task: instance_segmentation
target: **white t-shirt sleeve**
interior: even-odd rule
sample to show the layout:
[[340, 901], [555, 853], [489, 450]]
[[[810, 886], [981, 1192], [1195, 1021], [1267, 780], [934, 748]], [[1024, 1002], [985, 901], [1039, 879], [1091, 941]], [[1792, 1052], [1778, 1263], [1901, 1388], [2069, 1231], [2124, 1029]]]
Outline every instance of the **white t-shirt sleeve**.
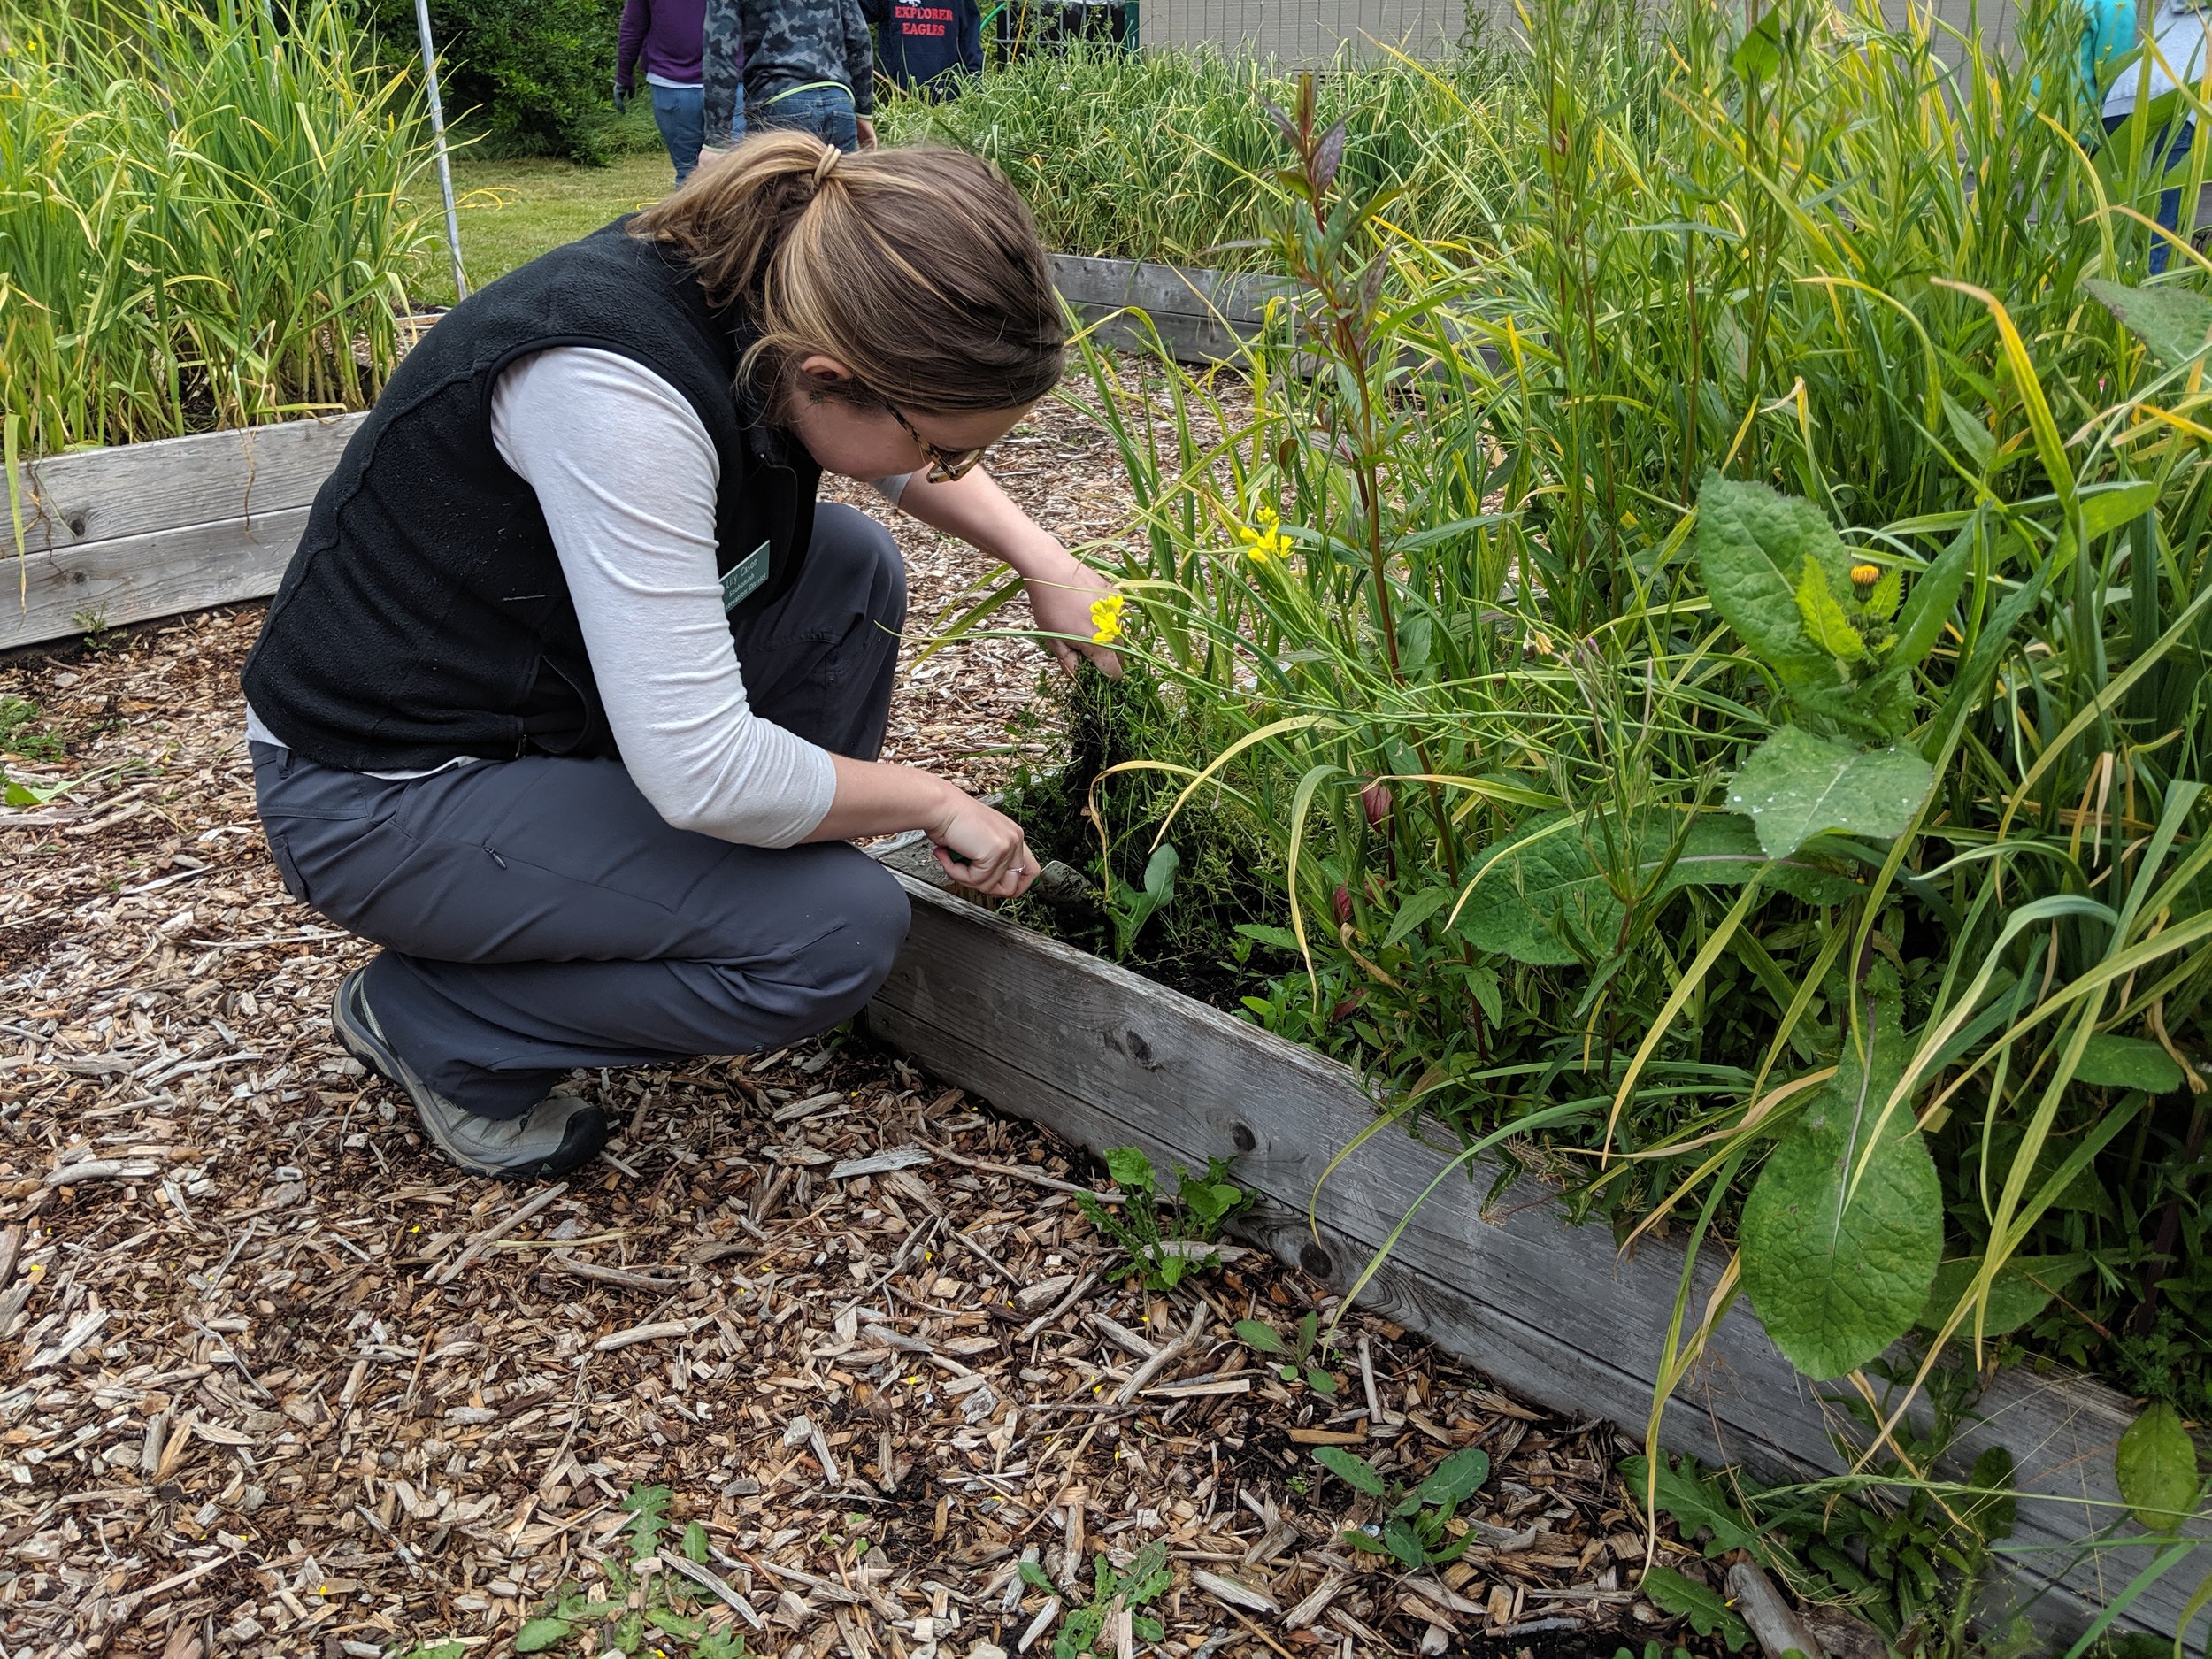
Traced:
[[615, 352], [562, 346], [519, 359], [503, 373], [492, 396], [491, 432], [501, 458], [532, 486], [543, 510], [580, 622], [597, 687], [626, 766], [642, 794], [669, 824], [741, 844], [777, 847], [798, 843], [823, 820], [835, 793], [835, 772], [828, 752], [752, 712], [728, 625], [715, 561], [718, 459], [703, 425], [681, 392], [641, 364]]

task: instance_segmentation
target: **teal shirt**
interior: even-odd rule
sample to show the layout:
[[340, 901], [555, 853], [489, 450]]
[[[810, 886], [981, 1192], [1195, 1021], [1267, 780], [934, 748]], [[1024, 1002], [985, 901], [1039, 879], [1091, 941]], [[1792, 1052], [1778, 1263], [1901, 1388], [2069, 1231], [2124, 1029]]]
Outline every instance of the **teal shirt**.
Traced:
[[2093, 104], [2100, 99], [2102, 81], [2116, 58], [2136, 47], [2137, 10], [2133, 0], [2085, 0], [2085, 19], [2080, 50], [2080, 75], [2085, 93]]

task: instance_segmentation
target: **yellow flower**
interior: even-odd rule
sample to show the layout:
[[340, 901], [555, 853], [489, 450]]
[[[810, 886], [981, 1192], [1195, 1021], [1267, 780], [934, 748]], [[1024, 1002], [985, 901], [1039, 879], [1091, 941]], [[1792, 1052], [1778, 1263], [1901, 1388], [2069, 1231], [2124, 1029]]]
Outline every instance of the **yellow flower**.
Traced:
[[1289, 539], [1282, 531], [1278, 515], [1268, 507], [1263, 506], [1256, 511], [1254, 525], [1236, 526], [1237, 539], [1255, 563], [1264, 565], [1271, 560], [1287, 557], [1291, 546]]
[[1122, 616], [1125, 604], [1125, 597], [1116, 593], [1094, 601], [1090, 607], [1090, 616], [1094, 628], [1092, 642], [1100, 645], [1110, 645], [1123, 636]]
[[1876, 565], [1870, 564], [1860, 564], [1853, 566], [1850, 572], [1850, 580], [1863, 602], [1879, 580], [1881, 572]]

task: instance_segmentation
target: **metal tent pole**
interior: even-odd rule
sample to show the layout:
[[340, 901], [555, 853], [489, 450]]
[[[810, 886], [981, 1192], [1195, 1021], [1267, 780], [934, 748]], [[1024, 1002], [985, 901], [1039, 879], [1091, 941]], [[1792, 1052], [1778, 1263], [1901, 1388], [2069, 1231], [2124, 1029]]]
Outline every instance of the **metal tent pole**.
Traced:
[[463, 265], [455, 197], [451, 180], [431, 23], [426, 0], [415, 0], [415, 11], [426, 88], [428, 109], [434, 133], [435, 158], [442, 194], [457, 302], [467, 297], [469, 292]]

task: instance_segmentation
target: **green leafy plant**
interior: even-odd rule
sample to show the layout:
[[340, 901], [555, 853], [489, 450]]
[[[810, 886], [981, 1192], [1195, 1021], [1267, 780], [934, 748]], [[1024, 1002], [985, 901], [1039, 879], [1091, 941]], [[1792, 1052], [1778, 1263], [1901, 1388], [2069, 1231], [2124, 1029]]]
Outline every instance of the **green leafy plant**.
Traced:
[[1288, 1384], [1302, 1380], [1317, 1394], [1334, 1394], [1338, 1385], [1330, 1372], [1316, 1361], [1324, 1347], [1319, 1339], [1319, 1315], [1310, 1310], [1297, 1324], [1287, 1340], [1265, 1322], [1250, 1318], [1236, 1321], [1233, 1329], [1240, 1340], [1255, 1352], [1281, 1361], [1276, 1367], [1279, 1378]]
[[1645, 1571], [1638, 1588], [1661, 1611], [1685, 1619], [1698, 1635], [1719, 1640], [1731, 1654], [1740, 1652], [1751, 1642], [1751, 1632], [1718, 1593], [1671, 1568], [1655, 1566]]
[[[628, 1564], [611, 1560], [601, 1563], [608, 1591], [598, 1596], [565, 1586], [516, 1633], [515, 1652], [526, 1655], [555, 1651], [575, 1638], [589, 1635], [600, 1653], [666, 1655], [666, 1659], [746, 1659], [744, 1635], [730, 1626], [730, 1616], [699, 1582], [666, 1567], [644, 1578], [649, 1564], [657, 1565], [672, 1521], [672, 1491], [665, 1486], [634, 1486], [622, 1502]], [[696, 1520], [687, 1523], [676, 1540], [682, 1559], [703, 1574], [710, 1552], [705, 1530]], [[634, 1584], [643, 1576], [646, 1588], [641, 1605], [631, 1608]]]
[[1218, 1255], [1198, 1247], [1217, 1237], [1225, 1222], [1248, 1202], [1248, 1194], [1228, 1179], [1233, 1159], [1210, 1158], [1204, 1175], [1194, 1177], [1179, 1164], [1173, 1167], [1178, 1184], [1163, 1225], [1157, 1175], [1148, 1157], [1138, 1148], [1118, 1148], [1103, 1154], [1109, 1173], [1125, 1196], [1118, 1212], [1087, 1193], [1077, 1195], [1079, 1204], [1093, 1225], [1122, 1252], [1148, 1289], [1169, 1292], [1194, 1270], [1218, 1264]]
[[1410, 1571], [1457, 1560], [1471, 1542], [1471, 1532], [1451, 1536], [1448, 1528], [1459, 1505], [1480, 1487], [1490, 1471], [1490, 1457], [1479, 1448], [1463, 1448], [1448, 1455], [1423, 1479], [1409, 1486], [1387, 1478], [1366, 1460], [1339, 1446], [1316, 1448], [1313, 1461], [1363, 1496], [1377, 1500], [1378, 1520], [1363, 1525], [1347, 1525], [1339, 1536], [1352, 1549], [1387, 1555]]
[[1089, 1597], [1078, 1602], [1073, 1591], [1057, 1587], [1040, 1565], [1025, 1560], [1018, 1570], [1023, 1582], [1048, 1595], [1060, 1599], [1069, 1608], [1054, 1636], [1053, 1659], [1082, 1659], [1098, 1650], [1117, 1609], [1130, 1612], [1133, 1633], [1138, 1641], [1156, 1643], [1164, 1639], [1164, 1628], [1156, 1617], [1141, 1610], [1170, 1589], [1173, 1578], [1164, 1545], [1155, 1542], [1141, 1546], [1125, 1570], [1116, 1571], [1103, 1553], [1094, 1555], [1093, 1582]]
[[1128, 956], [1147, 921], [1173, 899], [1180, 857], [1172, 843], [1163, 843], [1153, 852], [1146, 866], [1141, 887], [1134, 889], [1125, 887], [1109, 895], [1106, 902], [1114, 930], [1116, 955], [1121, 957]]
[[66, 753], [65, 743], [60, 734], [42, 722], [42, 711], [37, 703], [15, 696], [0, 696], [0, 750], [32, 761], [60, 760]]
[[[349, 6], [329, 0], [273, 6], [236, 0], [114, 4], [106, 0], [0, 0], [0, 96], [10, 137], [0, 148], [0, 245], [9, 249], [0, 424], [27, 455], [268, 421], [372, 402], [398, 356], [398, 317], [411, 310], [401, 278], [433, 232], [412, 190], [430, 158], [414, 79], [389, 68]], [[100, 618], [86, 613], [78, 626], [100, 643]]]

